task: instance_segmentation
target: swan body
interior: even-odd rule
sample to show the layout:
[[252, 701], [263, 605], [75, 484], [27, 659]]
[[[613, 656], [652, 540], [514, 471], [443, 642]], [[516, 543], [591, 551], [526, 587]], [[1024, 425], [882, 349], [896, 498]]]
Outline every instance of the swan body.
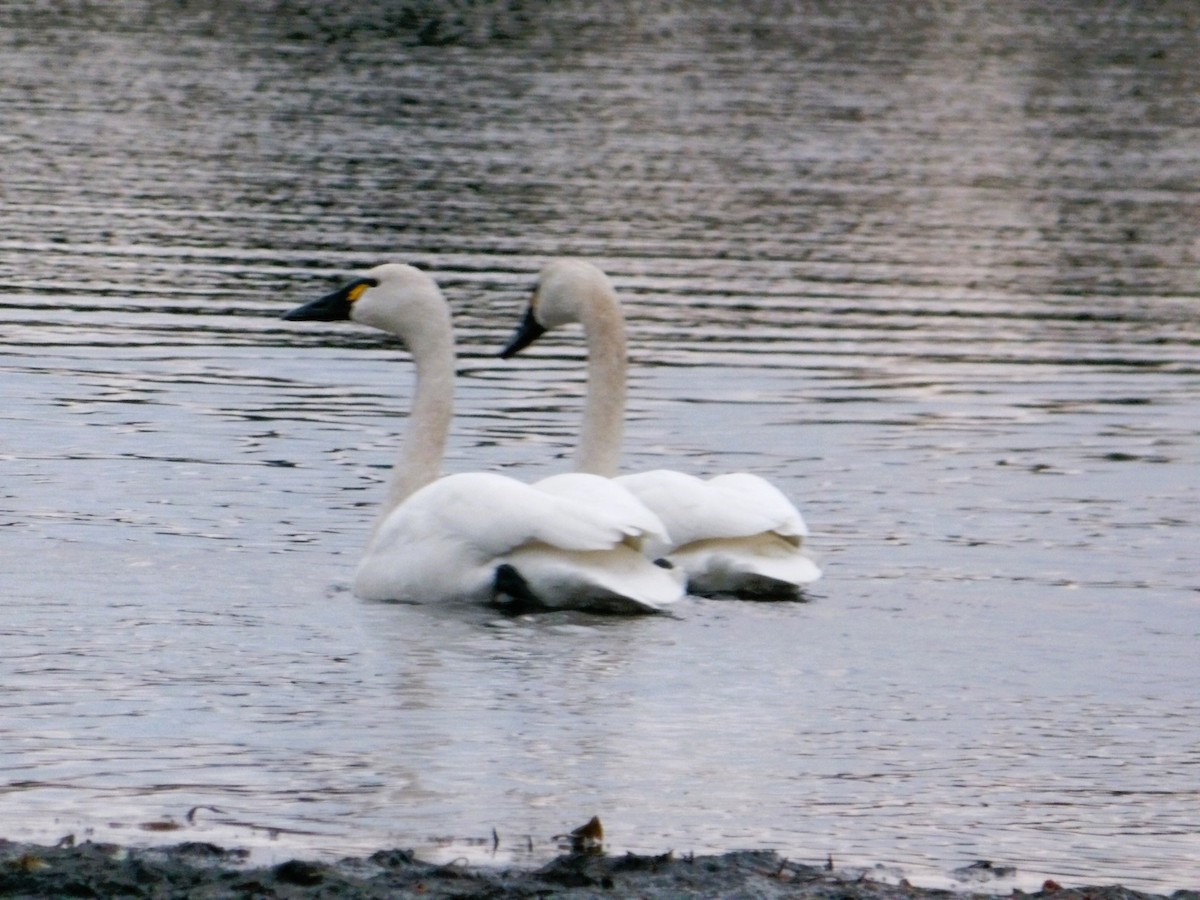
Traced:
[[795, 597], [804, 586], [820, 578], [821, 570], [804, 550], [808, 529], [797, 508], [771, 483], [752, 473], [735, 473], [704, 479], [671, 470], [657, 470], [616, 477], [622, 437], [627, 368], [624, 323], [618, 299], [603, 271], [582, 260], [556, 260], [543, 268], [523, 322], [501, 356], [507, 358], [528, 346], [550, 328], [573, 322], [582, 323], [588, 345], [588, 389], [575, 467], [581, 472], [612, 478], [659, 518], [668, 537], [662, 539], [648, 531], [642, 548], [651, 558], [664, 557], [683, 573], [689, 592], [702, 595], [731, 594], [748, 598]]
[[641, 530], [616, 518], [592, 513], [583, 516], [578, 505], [506, 477], [488, 473], [463, 473], [446, 476], [418, 490], [384, 519], [355, 575], [355, 594], [368, 600], [454, 601], [616, 613], [646, 612], [662, 607], [679, 596], [679, 581], [668, 572], [649, 563], [640, 551]]
[[611, 613], [660, 612], [683, 594], [679, 575], [648, 560], [641, 551], [644, 540], [666, 534], [660, 521], [624, 491], [624, 503], [590, 507], [569, 492], [543, 489], [492, 473], [439, 474], [453, 409], [454, 345], [448, 306], [431, 277], [409, 265], [388, 264], [374, 268], [334, 293], [285, 314], [285, 319], [333, 321], [347, 318], [397, 335], [412, 354], [418, 373], [404, 446], [389, 484], [387, 497], [354, 580], [354, 593], [363, 599], [427, 603], [488, 603], [514, 608], [578, 609]]
[[809, 532], [801, 515], [780, 491], [764, 479], [750, 473], [736, 473], [704, 479], [672, 470], [652, 470], [615, 479], [658, 515], [670, 537], [664, 545], [647, 540], [644, 548], [648, 554], [666, 557], [686, 575], [689, 591], [701, 595], [734, 594], [749, 598], [785, 596], [818, 579], [822, 573], [814, 561], [803, 552], [803, 542]]

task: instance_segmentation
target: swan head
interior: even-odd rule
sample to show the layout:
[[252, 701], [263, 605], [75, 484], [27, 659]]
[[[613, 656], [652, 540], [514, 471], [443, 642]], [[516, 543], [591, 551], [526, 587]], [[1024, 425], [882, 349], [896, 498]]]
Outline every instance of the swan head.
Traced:
[[594, 308], [600, 303], [615, 307], [617, 303], [615, 293], [606, 275], [598, 268], [590, 263], [575, 259], [564, 259], [551, 262], [542, 269], [524, 317], [509, 343], [498, 355], [507, 360], [530, 345], [548, 330], [565, 324], [582, 322], [586, 324]]
[[374, 267], [335, 291], [283, 314], [285, 320], [333, 321], [350, 320], [386, 331], [399, 337], [410, 347], [427, 340], [422, 334], [431, 329], [449, 331], [449, 310], [434, 280], [426, 273], [410, 265], [392, 263]]

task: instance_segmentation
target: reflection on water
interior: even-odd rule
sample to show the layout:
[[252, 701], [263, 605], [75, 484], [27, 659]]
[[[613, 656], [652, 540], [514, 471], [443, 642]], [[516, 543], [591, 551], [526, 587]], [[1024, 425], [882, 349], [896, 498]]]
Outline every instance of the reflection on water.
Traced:
[[[18, 10], [0, 13], [5, 216], [0, 221], [1, 559], [7, 578], [0, 725], [5, 837], [56, 840], [67, 832], [126, 841], [198, 838], [294, 852], [363, 853], [391, 844], [448, 856], [488, 856], [495, 826], [503, 859], [543, 859], [555, 835], [599, 813], [615, 850], [696, 852], [752, 845], [849, 865], [882, 862], [926, 883], [980, 857], [1019, 867], [1018, 884], [1111, 880], [1164, 891], [1197, 883], [1196, 523], [1200, 370], [1194, 216], [1200, 172], [1196, 17], [1184, 3], [1102, 13], [1085, 4], [994, 9], [964, 3], [879, 17], [859, 4], [748, 5], [739, 12], [562, 4], [551, 17], [477, 7], [480, 18], [415, 22], [362, 2], [329, 10], [296, 2], [232, 28], [173, 4], [128, 0], [43, 20]], [[561, 253], [589, 255], [609, 271], [627, 303], [634, 361], [627, 466], [763, 472], [801, 502], [827, 573], [804, 606], [685, 601], [676, 618], [622, 623], [553, 616], [513, 621], [354, 601], [346, 587], [403, 424], [411, 371], [400, 351], [366, 329], [286, 326], [277, 315], [357, 268], [395, 258], [431, 268], [456, 309], [463, 378], [449, 468], [498, 468], [527, 479], [565, 468], [578, 422], [583, 346], [567, 332], [511, 364], [494, 360], [543, 261]]]

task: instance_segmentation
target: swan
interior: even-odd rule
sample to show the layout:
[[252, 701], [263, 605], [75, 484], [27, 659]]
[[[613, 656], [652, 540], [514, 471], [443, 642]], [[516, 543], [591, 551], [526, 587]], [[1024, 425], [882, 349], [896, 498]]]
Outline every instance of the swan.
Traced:
[[449, 307], [433, 278], [412, 266], [392, 263], [373, 268], [332, 293], [285, 313], [284, 320], [351, 320], [396, 335], [412, 354], [417, 376], [404, 443], [352, 588], [361, 599], [424, 603], [475, 602], [509, 608], [579, 609], [611, 613], [659, 612], [684, 594], [680, 575], [644, 556], [642, 545], [647, 538], [662, 539], [662, 523], [637, 502], [589, 505], [578, 498], [589, 491], [587, 478], [559, 489], [535, 487], [491, 472], [440, 475], [453, 409], [455, 350]]
[[606, 274], [584, 260], [561, 259], [544, 266], [523, 319], [500, 356], [507, 359], [520, 352], [548, 330], [569, 323], [582, 323], [587, 345], [587, 389], [575, 467], [578, 472], [613, 478], [658, 516], [670, 538], [646, 540], [643, 550], [653, 557], [664, 557], [684, 572], [689, 592], [703, 596], [734, 595], [746, 598], [796, 598], [803, 587], [821, 577], [821, 570], [804, 550], [808, 529], [799, 511], [776, 487], [753, 473], [735, 473], [704, 479], [679, 471], [660, 470], [617, 476], [623, 429], [627, 368], [625, 325], [619, 301]]

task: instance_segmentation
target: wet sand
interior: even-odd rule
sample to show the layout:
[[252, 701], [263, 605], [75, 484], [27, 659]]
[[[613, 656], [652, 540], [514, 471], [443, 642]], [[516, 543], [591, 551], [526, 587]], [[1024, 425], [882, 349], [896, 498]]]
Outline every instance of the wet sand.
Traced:
[[[986, 884], [957, 891], [915, 887], [903, 881], [894, 884], [873, 880], [869, 874], [839, 872], [836, 866], [799, 864], [769, 851], [737, 851], [714, 856], [564, 854], [538, 869], [507, 869], [431, 864], [418, 860], [410, 850], [382, 850], [365, 859], [350, 858], [331, 864], [296, 859], [267, 867], [246, 867], [246, 852], [195, 842], [153, 849], [135, 849], [90, 841], [70, 847], [47, 847], [0, 840], [0, 896], [11, 898], [70, 897], [191, 898], [417, 898], [636, 897], [649, 898], [813, 898], [817, 900], [893, 900], [897, 898], [996, 896], [1006, 890], [989, 891]], [[1129, 890], [1118, 885], [1065, 888], [1047, 881], [1037, 893], [1012, 892], [1012, 896], [1052, 897], [1056, 900], [1125, 900], [1163, 896]], [[1200, 891], [1178, 890], [1171, 900], [1200, 900]], [[987, 864], [980, 864], [980, 878], [987, 879]]]

